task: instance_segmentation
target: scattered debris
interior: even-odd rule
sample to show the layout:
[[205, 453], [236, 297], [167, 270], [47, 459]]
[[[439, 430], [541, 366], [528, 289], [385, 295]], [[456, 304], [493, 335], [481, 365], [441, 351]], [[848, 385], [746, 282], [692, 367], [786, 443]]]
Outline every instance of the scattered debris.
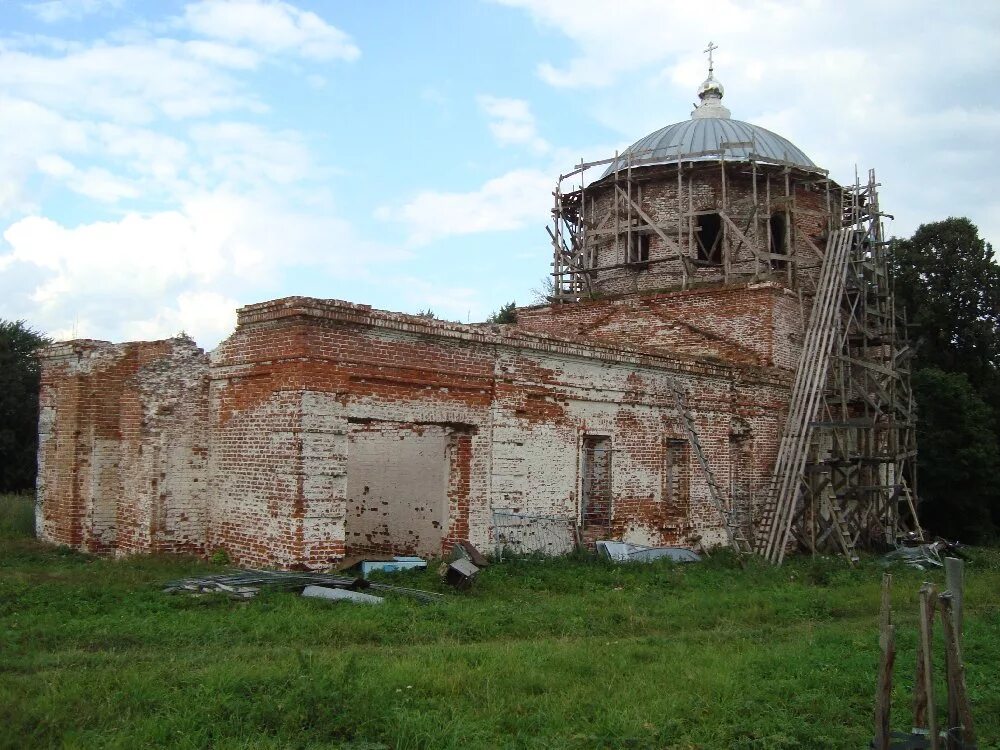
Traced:
[[439, 571], [446, 582], [452, 586], [461, 590], [468, 589], [472, 584], [480, 569], [468, 559], [461, 558], [450, 563], [446, 563], [442, 565]]
[[187, 593], [191, 594], [222, 593], [234, 599], [251, 599], [262, 589], [294, 591], [303, 589], [308, 586], [318, 586], [354, 590], [363, 589], [406, 596], [425, 602], [440, 601], [444, 596], [438, 593], [367, 581], [363, 579], [330, 574], [289, 571], [249, 570], [232, 573], [189, 578], [168, 582], [163, 589], [167, 593]]
[[363, 561], [391, 561], [395, 558], [391, 554], [381, 555], [377, 553], [367, 553], [362, 555], [356, 555], [346, 556], [338, 563], [334, 566], [334, 570], [339, 571], [346, 571], [358, 567]]
[[412, 569], [425, 569], [427, 565], [426, 561], [420, 557], [404, 556], [396, 556], [386, 560], [373, 560], [369, 558], [361, 561], [360, 566], [362, 577], [367, 578], [370, 572], [377, 571], [389, 573]]
[[615, 562], [648, 562], [658, 559], [666, 558], [678, 562], [701, 562], [701, 557], [691, 549], [684, 547], [651, 547], [610, 540], [596, 542], [598, 553]]
[[882, 556], [882, 563], [885, 567], [897, 563], [902, 563], [919, 570], [943, 567], [942, 554], [964, 557], [960, 550], [961, 544], [957, 542], [949, 542], [943, 539], [939, 539], [931, 543], [902, 545]]
[[361, 604], [374, 605], [383, 604], [384, 598], [347, 589], [323, 587], [324, 586], [309, 585], [304, 588], [301, 595], [305, 597], [319, 598], [331, 600], [344, 601]]
[[455, 553], [470, 560], [473, 564], [479, 568], [484, 568], [489, 566], [489, 561], [476, 547], [466, 540], [461, 540], [455, 544], [453, 549]]

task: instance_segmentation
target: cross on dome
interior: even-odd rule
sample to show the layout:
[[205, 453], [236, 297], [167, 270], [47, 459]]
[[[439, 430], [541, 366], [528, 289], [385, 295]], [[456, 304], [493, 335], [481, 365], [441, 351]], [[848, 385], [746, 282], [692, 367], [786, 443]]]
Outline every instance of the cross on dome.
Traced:
[[707, 53], [709, 57], [709, 77], [711, 77], [713, 72], [713, 54], [714, 50], [718, 49], [718, 46], [713, 43], [715, 42], [709, 41], [707, 48], [703, 52]]
[[714, 78], [714, 65], [713, 52], [719, 47], [711, 41], [703, 52], [707, 53], [709, 58], [709, 65], [708, 76], [698, 89], [698, 96], [701, 102], [691, 113], [692, 118], [714, 118], [729, 119], [731, 115], [730, 111], [720, 103], [724, 93], [724, 86]]

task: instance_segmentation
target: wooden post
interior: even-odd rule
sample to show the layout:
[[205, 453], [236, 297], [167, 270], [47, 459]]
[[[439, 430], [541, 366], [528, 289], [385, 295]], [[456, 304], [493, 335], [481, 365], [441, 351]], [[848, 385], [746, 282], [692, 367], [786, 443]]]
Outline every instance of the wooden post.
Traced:
[[945, 592], [938, 597], [944, 634], [946, 657], [949, 713], [949, 741], [952, 736], [952, 732], [956, 727], [960, 727], [960, 737], [964, 747], [972, 746], [976, 743], [970, 704], [968, 699], [964, 667], [959, 655], [957, 634], [954, 623], [953, 595], [949, 592]]
[[926, 709], [926, 720], [931, 750], [939, 750], [939, 741], [936, 720], [933, 683], [932, 634], [933, 616], [936, 600], [933, 596], [935, 587], [929, 583], [925, 583], [920, 590], [920, 616], [919, 620], [920, 636], [918, 652], [922, 659], [923, 667], [922, 682], [923, 698]]
[[946, 557], [944, 561], [945, 565], [946, 585], [947, 591], [951, 594], [952, 616], [959, 658], [962, 658], [963, 610], [964, 562], [960, 559], [952, 557]]
[[880, 616], [880, 634], [879, 638], [880, 654], [875, 712], [875, 750], [890, 750], [890, 719], [893, 667], [895, 654], [894, 627], [891, 623], [891, 574], [886, 573], [883, 577]]
[[[926, 629], [928, 636], [926, 640], [930, 641], [933, 626], [934, 606], [934, 585], [926, 582], [921, 589], [920, 598], [921, 603], [920, 610], [922, 620], [919, 626], [920, 637], [917, 642], [917, 649], [913, 704], [913, 733], [924, 734], [928, 732], [928, 696], [927, 687], [929, 683], [926, 677], [927, 664], [925, 658], [923, 633]], [[924, 589], [928, 589], [928, 596], [931, 603], [929, 607], [924, 607]]]

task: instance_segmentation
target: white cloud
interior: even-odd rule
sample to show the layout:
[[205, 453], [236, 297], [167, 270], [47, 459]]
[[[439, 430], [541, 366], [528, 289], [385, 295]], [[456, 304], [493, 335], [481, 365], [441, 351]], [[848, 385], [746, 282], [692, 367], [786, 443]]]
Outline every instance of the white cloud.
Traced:
[[78, 20], [87, 15], [111, 9], [116, 9], [122, 5], [122, 0], [43, 0], [39, 2], [27, 3], [24, 7], [42, 21], [48, 23], [54, 23], [69, 19]]
[[151, 319], [131, 321], [122, 327], [122, 337], [127, 340], [154, 340], [185, 332], [197, 341], [217, 341], [227, 336], [236, 328], [236, 310], [240, 305], [239, 300], [211, 291], [184, 291], [177, 295], [173, 302], [158, 310]]
[[502, 98], [486, 95], [480, 95], [477, 100], [482, 111], [490, 118], [489, 127], [496, 140], [502, 145], [514, 144], [527, 146], [540, 153], [548, 152], [550, 145], [538, 135], [536, 123], [528, 102], [522, 99]]
[[[284, 275], [311, 268], [316, 275], [342, 279], [365, 274], [368, 267], [404, 257], [390, 248], [374, 247], [358, 239], [350, 226], [326, 211], [304, 212], [294, 209], [277, 193], [237, 194], [222, 191], [197, 195], [175, 209], [147, 213], [129, 212], [119, 219], [66, 226], [43, 216], [31, 216], [15, 222], [2, 233], [9, 252], [0, 255], [0, 317], [18, 317], [16, 305], [30, 305], [33, 324], [47, 331], [119, 340], [137, 336], [157, 338], [172, 335], [183, 327], [203, 345], [211, 346], [230, 331], [236, 299], [246, 303], [281, 295]], [[66, 168], [54, 161], [49, 166], [57, 170]]]
[[38, 170], [43, 174], [63, 182], [73, 191], [96, 200], [107, 203], [115, 203], [124, 198], [138, 198], [139, 191], [136, 185], [129, 180], [121, 179], [104, 168], [96, 167], [81, 169], [57, 154], [45, 154], [37, 160]]
[[326, 22], [314, 13], [301, 10], [281, 0], [203, 0], [185, 6], [184, 22], [194, 31], [207, 37], [238, 43], [245, 43], [269, 52], [292, 52], [312, 60], [356, 60], [360, 55], [360, 51], [347, 34]]
[[237, 122], [218, 122], [196, 125], [190, 131], [193, 144], [200, 157], [199, 166], [221, 176], [227, 184], [292, 184], [312, 176], [315, 171], [313, 160], [300, 135], [291, 131], [273, 132], [253, 124]]
[[[883, 204], [899, 219], [890, 231], [909, 234], [919, 223], [956, 215], [969, 215], [990, 236], [999, 236], [1000, 228], [993, 219], [1000, 208], [1000, 190], [995, 177], [985, 176], [980, 165], [1000, 162], [1000, 102], [992, 94], [1000, 68], [993, 31], [1000, 25], [1000, 5], [994, 2], [938, 3], [931, 0], [889, 0], [876, 4], [853, 0], [839, 3], [713, 0], [693, 4], [682, 0], [621, 0], [610, 13], [603, 0], [583, 0], [569, 4], [554, 0], [495, 0], [527, 11], [538, 24], [560, 31], [575, 48], [566, 59], [539, 60], [538, 76], [556, 88], [585, 90], [589, 113], [631, 142], [660, 127], [685, 118], [707, 68], [703, 50], [710, 37], [717, 43], [715, 74], [726, 86], [726, 103], [735, 117], [768, 127], [791, 139], [836, 179], [853, 181], [853, 164], [876, 166], [883, 184]], [[856, 19], [862, 17], [867, 28], [883, 30], [875, 36], [856, 33]]]
[[536, 169], [519, 169], [490, 180], [471, 192], [451, 192], [423, 191], [399, 208], [381, 207], [376, 212], [377, 219], [405, 223], [411, 244], [425, 244], [437, 239], [449, 236], [518, 229], [525, 226], [527, 222], [544, 220], [552, 188], [552, 176]]
[[174, 40], [163, 39], [150, 42], [112, 45], [100, 43], [82, 50], [72, 50], [58, 58], [20, 51], [6, 51], [0, 57], [0, 86], [5, 93], [52, 108], [66, 115], [105, 118], [118, 123], [149, 123], [160, 117], [183, 119], [237, 110], [262, 111], [263, 105], [226, 72], [214, 64], [191, 54], [186, 44]]
[[442, 286], [417, 277], [407, 276], [388, 278], [388, 283], [399, 289], [402, 309], [414, 312], [430, 309], [438, 319], [464, 323], [481, 320], [489, 313], [483, 306], [483, 297], [482, 290], [466, 287], [452, 287]]

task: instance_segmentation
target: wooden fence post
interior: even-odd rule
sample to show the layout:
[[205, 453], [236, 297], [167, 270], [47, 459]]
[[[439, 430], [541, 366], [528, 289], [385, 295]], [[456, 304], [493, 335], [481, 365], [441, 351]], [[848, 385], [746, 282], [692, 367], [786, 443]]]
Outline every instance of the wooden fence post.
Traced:
[[891, 574], [883, 574], [880, 616], [880, 633], [879, 637], [880, 655], [877, 686], [875, 714], [875, 750], [889, 750], [892, 682], [895, 653], [894, 628], [891, 622]]
[[922, 679], [917, 689], [915, 704], [922, 704], [925, 710], [924, 717], [926, 721], [931, 750], [939, 750], [939, 740], [936, 719], [933, 682], [932, 636], [933, 618], [936, 601], [934, 594], [934, 585], [926, 583], [920, 588], [920, 616], [919, 620], [920, 632], [918, 655], [922, 666], [917, 668]]
[[969, 704], [963, 664], [959, 655], [958, 638], [954, 621], [953, 596], [947, 592], [938, 596], [944, 635], [946, 659], [949, 714], [949, 739], [956, 726], [960, 728], [962, 747], [968, 747], [975, 744], [975, 736], [970, 704]]

